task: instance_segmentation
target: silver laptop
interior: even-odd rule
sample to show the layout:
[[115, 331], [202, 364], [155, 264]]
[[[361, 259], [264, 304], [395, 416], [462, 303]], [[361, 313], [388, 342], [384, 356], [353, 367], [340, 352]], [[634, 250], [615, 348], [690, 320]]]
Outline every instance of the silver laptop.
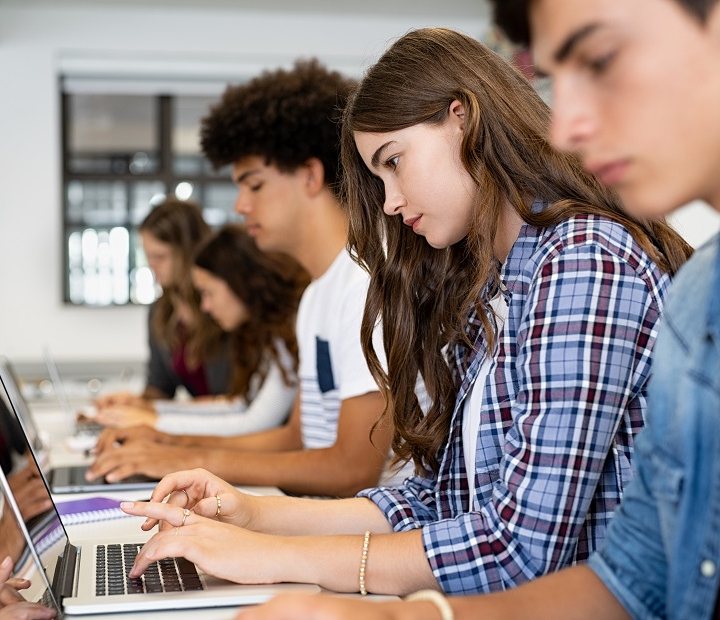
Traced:
[[140, 475], [136, 475], [114, 482], [108, 482], [101, 478], [90, 482], [84, 478], [89, 465], [69, 465], [50, 467], [48, 463], [48, 457], [49, 451], [45, 445], [32, 415], [24, 399], [14, 372], [10, 363], [6, 357], [0, 356], [0, 381], [3, 385], [10, 404], [27, 438], [28, 444], [38, 462], [42, 474], [53, 493], [98, 492], [104, 488], [117, 490], [153, 489], [156, 485], [158, 480]]
[[71, 406], [68, 396], [55, 359], [48, 347], [43, 347], [43, 358], [58, 402], [66, 418], [71, 434], [78, 435], [91, 436], [97, 438], [102, 431], [104, 427], [100, 424], [83, 416], [80, 420], [78, 414]]
[[[30, 601], [43, 603], [69, 615], [229, 606], [260, 603], [282, 592], [318, 592], [320, 587], [304, 584], [240, 585], [207, 575], [183, 558], [168, 558], [152, 564], [140, 578], [129, 578], [128, 573], [142, 544], [132, 540], [107, 539], [94, 541], [86, 540], [76, 546], [71, 544], [54, 502], [46, 512], [25, 522], [5, 476], [0, 468], [0, 494], [5, 500], [2, 510], [11, 510], [13, 519], [7, 535], [16, 539], [22, 551], [15, 558], [15, 576], [29, 578], [33, 583], [31, 589], [23, 593]], [[45, 487], [48, 500], [53, 501]]]

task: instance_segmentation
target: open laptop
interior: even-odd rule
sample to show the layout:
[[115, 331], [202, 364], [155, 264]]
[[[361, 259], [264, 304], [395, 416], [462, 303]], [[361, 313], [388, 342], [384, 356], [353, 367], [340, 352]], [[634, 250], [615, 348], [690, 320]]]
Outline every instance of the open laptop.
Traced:
[[[3, 515], [3, 535], [13, 539], [23, 549], [15, 558], [15, 576], [29, 578], [33, 583], [30, 590], [24, 591], [25, 597], [34, 602], [41, 602], [67, 615], [77, 615], [118, 612], [182, 609], [229, 606], [260, 603], [282, 592], [319, 592], [319, 587], [307, 584], [241, 585], [207, 575], [183, 558], [169, 558], [153, 563], [141, 578], [129, 578], [128, 573], [142, 544], [136, 540], [120, 540], [109, 537], [103, 540], [86, 540], [76, 545], [71, 544], [54, 502], [49, 510], [25, 521], [7, 479], [0, 468], [0, 494], [5, 500], [0, 510], [13, 512]], [[51, 503], [52, 499], [47, 487], [43, 486]]]
[[85, 475], [88, 465], [69, 465], [49, 467], [47, 456], [49, 451], [45, 445], [39, 430], [23, 396], [14, 372], [9, 361], [6, 357], [0, 356], [0, 381], [3, 385], [10, 404], [27, 438], [28, 443], [38, 463], [44, 478], [53, 493], [98, 492], [104, 488], [119, 490], [151, 489], [156, 486], [158, 480], [140, 475], [136, 475], [114, 482], [108, 482], [101, 478], [91, 482], [85, 480]]
[[48, 347], [43, 347], [43, 358], [58, 402], [68, 422], [68, 426], [74, 435], [88, 436], [90, 439], [97, 438], [102, 431], [104, 426], [88, 418], [85, 412], [81, 419], [71, 405], [55, 359]]

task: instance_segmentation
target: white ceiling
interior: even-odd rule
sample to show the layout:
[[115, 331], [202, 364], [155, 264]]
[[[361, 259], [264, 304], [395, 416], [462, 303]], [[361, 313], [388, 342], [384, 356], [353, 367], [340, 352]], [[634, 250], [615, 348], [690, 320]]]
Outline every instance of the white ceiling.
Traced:
[[0, 0], [0, 6], [20, 6], [24, 7], [37, 6], [81, 6], [116, 5], [120, 6], [139, 5], [146, 7], [196, 7], [246, 10], [315, 13], [366, 14], [380, 15], [384, 13], [390, 15], [398, 15], [413, 14], [419, 16], [429, 16], [446, 15], [454, 17], [483, 18], [489, 15], [488, 0], [444, 0], [441, 4], [436, 0], [361, 0], [357, 1], [337, 0]]

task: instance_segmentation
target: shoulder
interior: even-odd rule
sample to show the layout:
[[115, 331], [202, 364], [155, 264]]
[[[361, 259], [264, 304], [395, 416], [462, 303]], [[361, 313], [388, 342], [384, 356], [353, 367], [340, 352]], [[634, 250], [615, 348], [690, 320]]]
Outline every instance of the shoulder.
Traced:
[[598, 260], [609, 269], [613, 265], [629, 274], [634, 274], [646, 283], [647, 287], [660, 293], [665, 290], [669, 282], [669, 276], [661, 271], [628, 230], [621, 224], [606, 217], [590, 214], [584, 214], [570, 217], [547, 231], [526, 266], [536, 274], [552, 262], [563, 263], [564, 268], [574, 268], [580, 271], [598, 270]]
[[720, 267], [720, 235], [717, 235], [710, 240], [695, 251], [692, 256], [682, 267], [677, 273], [673, 287], [674, 292], [685, 288], [688, 293], [695, 292], [700, 288], [709, 288], [700, 286], [715, 275]]
[[307, 305], [312, 299], [317, 303], [330, 303], [334, 304], [342, 303], [346, 300], [355, 302], [360, 294], [363, 300], [369, 284], [369, 274], [353, 260], [347, 252], [343, 250], [326, 272], [309, 284], [302, 297], [301, 304]]
[[714, 298], [719, 294], [720, 275], [720, 236], [719, 234], [694, 252], [692, 256], [682, 267], [678, 272], [674, 280], [666, 309], [668, 323], [682, 322], [689, 326], [695, 322], [700, 329], [698, 318], [705, 309], [709, 307]]

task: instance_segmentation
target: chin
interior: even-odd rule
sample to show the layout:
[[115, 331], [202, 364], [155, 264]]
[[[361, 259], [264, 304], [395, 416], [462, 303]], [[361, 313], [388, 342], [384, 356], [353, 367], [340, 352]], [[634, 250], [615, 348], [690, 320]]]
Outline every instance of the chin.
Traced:
[[673, 200], [671, 192], [663, 191], [660, 186], [655, 186], [652, 191], [646, 192], [639, 190], [633, 191], [633, 188], [629, 188], [619, 189], [618, 192], [625, 207], [630, 214], [639, 219], [654, 220], [658, 220], [670, 214], [691, 200], [678, 197]]

